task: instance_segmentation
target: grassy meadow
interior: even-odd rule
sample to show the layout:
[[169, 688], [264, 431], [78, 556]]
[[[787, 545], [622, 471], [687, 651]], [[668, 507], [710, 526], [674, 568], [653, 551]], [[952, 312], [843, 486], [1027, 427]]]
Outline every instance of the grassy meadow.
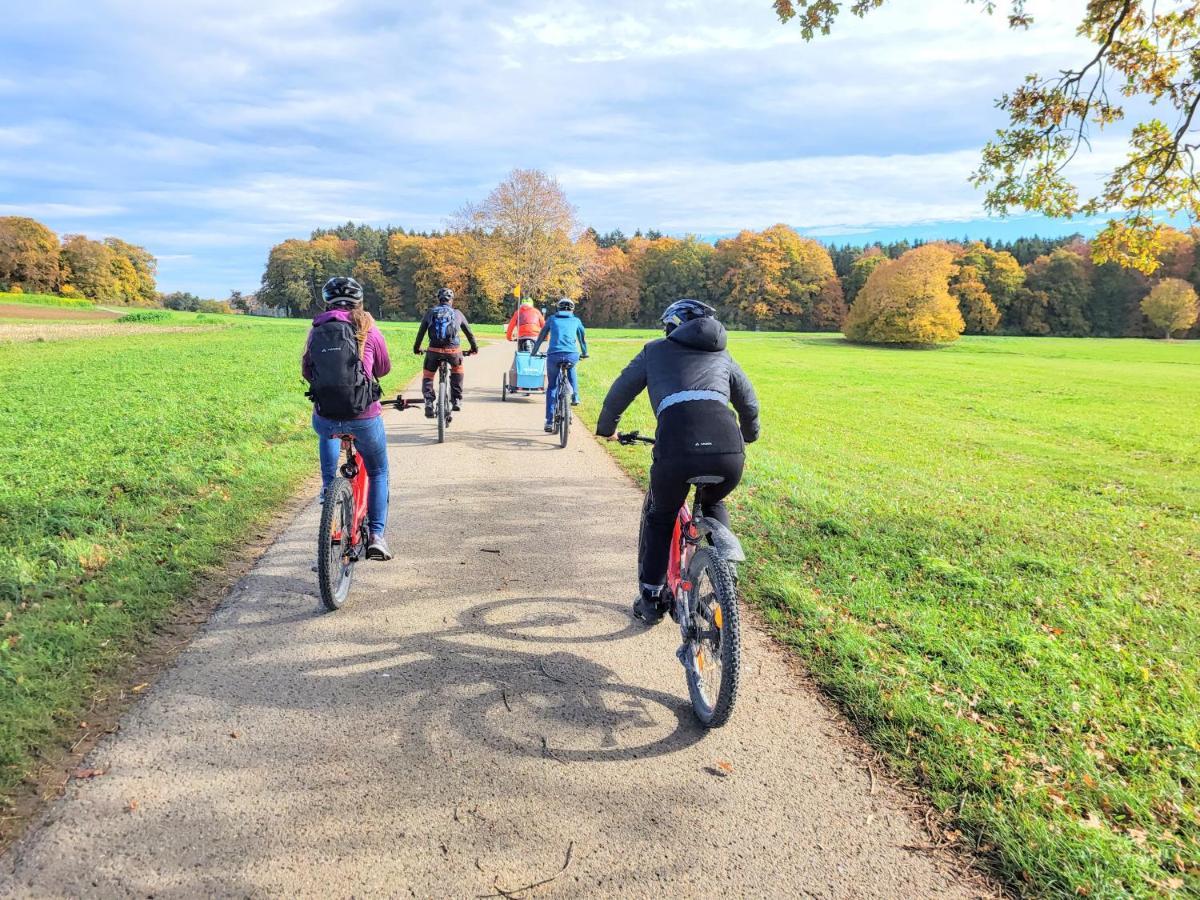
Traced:
[[[174, 602], [236, 550], [240, 538], [318, 471], [298, 363], [307, 322], [169, 313], [167, 324], [196, 326], [167, 333], [131, 325], [120, 334], [0, 345], [0, 454], [6, 462], [0, 490], [0, 696], [0, 821], [4, 817], [3, 796], [29, 775], [41, 750], [71, 735], [103, 679], [136, 651], [139, 639], [170, 615]], [[413, 375], [420, 361], [405, 351], [414, 329], [385, 324], [397, 372], [384, 385], [392, 390]]]
[[[735, 334], [730, 345], [761, 393], [765, 436], [751, 448], [747, 478], [735, 499], [735, 523], [754, 559], [744, 570], [747, 598], [897, 769], [922, 785], [962, 838], [1017, 890], [1031, 895], [1148, 896], [1200, 891], [1200, 687], [1200, 343], [972, 337], [935, 352], [855, 347], [833, 336]], [[71, 735], [93, 694], [188, 591], [317, 468], [297, 361], [307, 322], [169, 313], [144, 324], [96, 325], [92, 336], [0, 344], [0, 449], [8, 467], [0, 485], [0, 604], [0, 797], [27, 777], [42, 750]], [[595, 330], [581, 376], [585, 417], [593, 417], [610, 379], [651, 334]], [[415, 326], [383, 324], [397, 372], [384, 383], [390, 393], [415, 373], [420, 361], [409, 352]], [[644, 478], [649, 453], [614, 447], [621, 464]], [[653, 430], [644, 399], [622, 425]]]
[[[735, 335], [730, 347], [756, 385], [763, 408], [763, 438], [750, 449], [747, 477], [735, 498], [735, 528], [748, 539], [747, 596], [875, 746], [926, 789], [958, 833], [1019, 891], [1034, 895], [1145, 896], [1200, 890], [1200, 686], [1200, 343], [973, 337], [933, 352], [854, 346], [832, 335]], [[582, 373], [588, 417], [594, 416], [605, 388], [639, 344], [596, 335]], [[650, 454], [615, 447], [623, 466], [644, 477]], [[652, 431], [652, 417], [643, 397], [621, 425]]]

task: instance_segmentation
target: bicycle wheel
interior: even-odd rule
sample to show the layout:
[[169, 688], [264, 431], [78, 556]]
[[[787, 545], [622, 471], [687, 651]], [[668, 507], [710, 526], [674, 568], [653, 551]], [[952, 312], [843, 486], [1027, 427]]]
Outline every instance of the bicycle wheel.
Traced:
[[439, 377], [439, 382], [437, 402], [437, 414], [438, 442], [441, 443], [445, 441], [445, 431], [449, 414], [449, 402], [447, 386], [447, 381], [444, 368], [443, 368]]
[[559, 432], [560, 448], [567, 447], [571, 418], [571, 413], [567, 393], [570, 389], [569, 381], [564, 373], [559, 376], [558, 395], [556, 403]]
[[347, 554], [354, 542], [353, 528], [354, 508], [351, 486], [347, 479], [339, 477], [333, 480], [326, 491], [320, 519], [318, 542], [318, 580], [321, 599], [329, 611], [335, 611], [343, 605], [351, 585], [354, 562], [348, 559]]
[[690, 598], [692, 604], [693, 636], [683, 645], [682, 654], [691, 702], [697, 717], [706, 728], [720, 728], [728, 721], [737, 698], [741, 672], [740, 614], [735, 591], [733, 575], [727, 562], [706, 546], [696, 551], [689, 568], [688, 578], [693, 585]]

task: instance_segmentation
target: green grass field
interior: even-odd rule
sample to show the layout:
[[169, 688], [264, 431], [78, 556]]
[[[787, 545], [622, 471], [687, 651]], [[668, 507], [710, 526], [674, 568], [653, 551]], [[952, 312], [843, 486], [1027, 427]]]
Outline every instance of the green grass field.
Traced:
[[[181, 332], [0, 345], [0, 454], [6, 466], [0, 486], [0, 682], [0, 799], [28, 775], [39, 753], [74, 730], [93, 693], [204, 574], [221, 565], [242, 536], [316, 472], [315, 447], [298, 367], [307, 322], [170, 314], [170, 322], [222, 326]], [[394, 390], [414, 373], [420, 361], [406, 351], [414, 330], [386, 324], [397, 371], [384, 384]]]
[[[748, 474], [735, 502], [735, 528], [748, 539], [748, 598], [875, 746], [924, 787], [962, 835], [1016, 890], [1036, 895], [1151, 896], [1178, 891], [1200, 893], [1200, 816], [1195, 802], [1200, 763], [1200, 343], [970, 337], [939, 351], [872, 350], [830, 336], [734, 335], [730, 346], [757, 386], [763, 407], [763, 439], [750, 449]], [[606, 340], [597, 332], [582, 372], [587, 416], [594, 416], [607, 384], [638, 348], [638, 342]], [[649, 453], [614, 448], [625, 467], [644, 476]], [[652, 418], [643, 399], [621, 424], [652, 432]]]
[[[748, 599], [897, 769], [921, 783], [963, 836], [1016, 890], [1033, 895], [1147, 896], [1200, 890], [1200, 832], [1194, 791], [1200, 772], [1200, 416], [1200, 344], [975, 337], [931, 352], [869, 349], [826, 336], [736, 334], [731, 346], [761, 391], [765, 438], [751, 449], [748, 477], [735, 502], [735, 522], [755, 560], [745, 570]], [[0, 345], [0, 444], [7, 466], [0, 497], [0, 794], [24, 779], [41, 751], [72, 732], [92, 695], [183, 595], [223, 561], [239, 536], [287, 498], [317, 467], [297, 363], [307, 322], [173, 313], [164, 324], [197, 324], [196, 331], [138, 334]], [[593, 415], [610, 380], [648, 334], [596, 331], [582, 374], [586, 415]], [[398, 372], [384, 386], [391, 392], [416, 371], [412, 325], [383, 324]], [[649, 454], [617, 447], [623, 465], [644, 476]], [[622, 427], [653, 428], [649, 410], [640, 401]]]

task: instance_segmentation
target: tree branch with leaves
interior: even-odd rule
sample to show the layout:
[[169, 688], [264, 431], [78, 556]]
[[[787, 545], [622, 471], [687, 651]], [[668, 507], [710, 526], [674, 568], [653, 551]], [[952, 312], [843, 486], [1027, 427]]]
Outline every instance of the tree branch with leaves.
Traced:
[[[1052, 75], [1029, 74], [1021, 85], [996, 101], [1010, 121], [983, 149], [981, 163], [970, 180], [986, 190], [985, 208], [1002, 216], [1014, 207], [1055, 217], [1110, 215], [1108, 223], [1092, 245], [1096, 263], [1112, 261], [1150, 273], [1156, 270], [1166, 231], [1158, 219], [1183, 214], [1193, 221], [1200, 220], [1200, 174], [1196, 169], [1200, 140], [1200, 0], [1089, 0], [1078, 34], [1095, 44], [1094, 54], [1077, 68], [1069, 68]], [[1070, 165], [1100, 131], [1125, 120], [1124, 101], [1145, 100], [1162, 115], [1132, 124], [1126, 160], [1112, 170], [1100, 189], [1086, 198], [1068, 174]], [[882, 6], [886, 0], [775, 0], [774, 8], [782, 22], [797, 21], [806, 40], [828, 33], [844, 8], [859, 18]], [[1007, 0], [1009, 27], [1023, 31], [1036, 24], [1024, 0]], [[1000, 0], [966, 0], [994, 14]]]

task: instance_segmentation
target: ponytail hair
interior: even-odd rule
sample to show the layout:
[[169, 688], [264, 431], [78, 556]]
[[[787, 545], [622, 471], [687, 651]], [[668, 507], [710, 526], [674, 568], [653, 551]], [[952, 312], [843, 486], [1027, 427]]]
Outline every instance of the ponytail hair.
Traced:
[[372, 315], [360, 306], [351, 310], [351, 323], [355, 331], [358, 347], [359, 357], [362, 357], [369, 331], [376, 324]]

